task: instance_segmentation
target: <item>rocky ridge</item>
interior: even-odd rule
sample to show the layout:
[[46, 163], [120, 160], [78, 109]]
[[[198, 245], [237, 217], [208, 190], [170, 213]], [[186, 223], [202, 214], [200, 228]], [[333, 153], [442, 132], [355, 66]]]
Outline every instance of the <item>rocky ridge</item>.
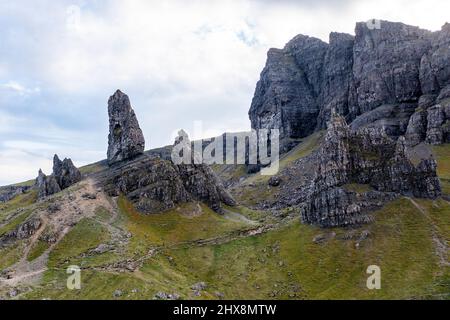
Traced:
[[261, 74], [261, 78], [257, 85], [249, 114], [253, 129], [280, 129], [283, 151], [287, 151], [296, 144], [298, 140], [326, 127], [332, 108], [345, 117], [355, 130], [362, 127], [383, 127], [389, 135], [395, 138], [406, 134], [408, 144], [425, 141], [435, 144], [449, 141], [449, 121], [447, 100], [450, 96], [450, 66], [449, 62], [450, 24], [445, 24], [440, 31], [432, 32], [400, 23], [380, 21], [380, 28], [371, 28], [365, 23], [357, 23], [354, 36], [338, 33], [331, 33], [329, 43], [308, 36], [298, 35], [282, 49], [271, 49], [268, 53], [267, 63]]
[[[352, 131], [342, 116], [334, 114], [330, 123], [324, 143], [318, 151], [318, 168], [312, 181], [305, 190], [306, 196], [305, 202], [301, 204], [301, 214], [303, 223], [315, 224], [325, 227], [343, 226], [367, 222], [369, 218], [365, 214], [369, 210], [380, 206], [386, 201], [401, 195], [435, 199], [441, 195], [440, 183], [436, 173], [437, 162], [432, 158], [424, 159], [416, 166], [409, 160], [407, 153], [407, 146], [403, 136], [396, 141], [390, 138], [381, 128], [364, 128], [357, 131]], [[349, 190], [345, 186], [351, 184], [368, 185], [369, 191], [359, 193]]]

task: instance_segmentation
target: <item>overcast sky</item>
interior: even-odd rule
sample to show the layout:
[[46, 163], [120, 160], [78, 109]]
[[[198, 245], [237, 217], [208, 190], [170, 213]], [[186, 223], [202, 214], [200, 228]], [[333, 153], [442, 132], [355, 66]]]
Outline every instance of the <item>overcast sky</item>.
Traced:
[[194, 121], [203, 121], [204, 137], [228, 131], [248, 130], [250, 126], [247, 114], [259, 75], [265, 63], [267, 49], [282, 46], [300, 32], [326, 40], [330, 31], [354, 33], [355, 22], [376, 18], [403, 22], [436, 31], [448, 20], [450, 5], [449, 0], [367, 1], [310, 0], [288, 1], [226, 1], [72, 0], [0, 0], [0, 186], [34, 178], [39, 168], [50, 174], [52, 155], [57, 152], [61, 157], [71, 157], [78, 166], [105, 159], [108, 129], [107, 99], [118, 87], [129, 95], [147, 142], [147, 149], [172, 143], [175, 130], [182, 128], [192, 132]]

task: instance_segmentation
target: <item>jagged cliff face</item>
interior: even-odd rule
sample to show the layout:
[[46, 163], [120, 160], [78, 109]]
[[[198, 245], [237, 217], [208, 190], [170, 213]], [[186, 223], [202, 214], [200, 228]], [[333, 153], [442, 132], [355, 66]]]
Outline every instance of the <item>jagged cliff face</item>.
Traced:
[[[281, 50], [273, 49], [269, 51], [266, 66], [261, 74], [249, 114], [253, 128], [280, 128], [282, 143], [285, 152], [300, 138], [307, 136], [316, 130], [326, 128], [326, 124], [330, 118], [330, 111], [334, 109], [352, 123], [353, 130], [363, 127], [383, 127], [389, 136], [397, 138], [408, 131], [407, 140], [412, 134], [414, 141], [428, 141], [432, 143], [440, 143], [448, 141], [448, 108], [441, 104], [450, 97], [450, 70], [449, 59], [450, 25], [446, 24], [441, 31], [434, 33], [400, 23], [382, 21], [379, 29], [371, 29], [364, 23], [357, 23], [355, 37], [345, 34], [331, 33], [329, 44], [314, 38], [298, 35]], [[431, 112], [419, 115], [414, 114], [432, 107]]]
[[[436, 173], [436, 162], [432, 159], [424, 159], [416, 166], [408, 159], [406, 142], [403, 137], [394, 142], [381, 128], [364, 128], [357, 131], [351, 130], [343, 117], [335, 114], [330, 123], [325, 141], [318, 152], [318, 169], [310, 185], [304, 190], [307, 195], [302, 207], [302, 222], [328, 227], [341, 226], [368, 222], [367, 211], [398, 195], [407, 195], [424, 198], [435, 198], [441, 195], [440, 183]], [[352, 183], [369, 185], [373, 190], [366, 192], [358, 193], [347, 190], [345, 186]]]

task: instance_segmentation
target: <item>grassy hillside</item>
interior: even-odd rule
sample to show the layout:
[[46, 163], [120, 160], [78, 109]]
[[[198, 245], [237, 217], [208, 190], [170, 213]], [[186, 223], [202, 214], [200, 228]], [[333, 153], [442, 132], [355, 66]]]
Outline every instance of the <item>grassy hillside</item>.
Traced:
[[[158, 292], [175, 293], [185, 299], [450, 299], [450, 269], [448, 244], [450, 240], [450, 204], [446, 199], [431, 200], [399, 198], [373, 213], [374, 223], [352, 228], [321, 229], [301, 224], [298, 218], [274, 216], [271, 211], [250, 209], [246, 206], [225, 207], [225, 215], [219, 215], [200, 203], [188, 203], [159, 215], [140, 215], [126, 198], [85, 200], [81, 196], [89, 186], [78, 185], [47, 201], [37, 203], [35, 191], [21, 195], [6, 203], [0, 205], [0, 235], [10, 231], [56, 201], [67, 201], [66, 208], [78, 207], [73, 214], [77, 219], [69, 220], [68, 228], [59, 241], [50, 244], [41, 237], [18, 241], [0, 248], [0, 270], [19, 264], [45, 268], [34, 281], [26, 281], [17, 285], [20, 299], [153, 299]], [[434, 147], [440, 177], [447, 195], [446, 179], [450, 179], [449, 145]], [[82, 289], [71, 291], [66, 288], [67, 268], [71, 265], [81, 266]], [[366, 268], [371, 265], [378, 265], [381, 269], [382, 290], [368, 290]], [[316, 144], [313, 139], [295, 149], [285, 160], [285, 164], [310, 153]], [[247, 196], [257, 203], [267, 194], [253, 191]], [[254, 176], [253, 184], [270, 191], [262, 177]], [[0, 297], [8, 297], [9, 285], [0, 281]], [[368, 190], [366, 185], [346, 185], [349, 190]], [[203, 290], [193, 290], [192, 285], [204, 281], [208, 286]], [[48, 234], [48, 226], [43, 226], [42, 235]], [[59, 212], [47, 216], [58, 219]], [[87, 171], [99, 169], [91, 166]]]
[[[416, 200], [416, 206], [410, 199], [402, 198], [388, 205], [376, 213], [374, 223], [360, 228], [346, 229], [322, 230], [295, 222], [261, 235], [232, 239], [224, 243], [199, 245], [196, 240], [217, 236], [245, 226], [233, 223], [224, 218], [206, 211], [196, 216], [185, 216], [182, 209], [163, 215], [143, 217], [135, 215], [134, 208], [122, 200], [120, 217], [117, 223], [133, 234], [127, 250], [143, 252], [153, 247], [158, 248], [158, 253], [143, 260], [140, 268], [134, 271], [117, 272], [98, 269], [106, 260], [91, 264], [82, 273], [82, 291], [70, 291], [65, 288], [66, 275], [65, 269], [52, 268], [45, 274], [43, 285], [24, 296], [29, 298], [78, 299], [100, 298], [105, 299], [151, 299], [159, 291], [181, 294], [182, 298], [201, 299], [212, 299], [222, 296], [231, 299], [371, 299], [450, 298], [450, 269], [442, 265], [436, 250], [435, 237], [450, 239], [450, 204], [445, 201]], [[54, 261], [70, 260], [70, 264], [81, 261], [71, 259], [106, 240], [90, 237], [99, 231], [96, 226], [83, 220], [60, 244], [51, 255], [49, 265], [54, 265]], [[366, 289], [366, 267], [374, 264], [380, 266], [382, 271], [382, 289], [373, 291]], [[208, 286], [199, 298], [191, 288], [194, 283], [205, 281]], [[80, 230], [86, 235], [81, 243], [71, 242], [78, 237]], [[321, 235], [327, 240], [317, 243], [312, 240]], [[119, 291], [121, 296], [114, 297], [114, 293]], [[370, 234], [365, 240], [363, 234]]]
[[443, 193], [450, 196], [450, 144], [445, 144], [443, 145], [433, 146], [433, 152], [436, 159], [438, 163], [438, 174], [441, 180], [442, 187]]

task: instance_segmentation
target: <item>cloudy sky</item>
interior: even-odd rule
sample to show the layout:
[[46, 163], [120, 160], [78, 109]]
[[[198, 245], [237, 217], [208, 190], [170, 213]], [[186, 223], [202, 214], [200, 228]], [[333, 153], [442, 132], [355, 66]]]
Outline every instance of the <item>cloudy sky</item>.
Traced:
[[448, 0], [414, 0], [340, 1], [336, 0], [246, 1], [216, 1], [86, 0], [0, 0], [0, 186], [34, 178], [39, 167], [50, 173], [52, 154], [57, 153], [62, 157], [71, 157], [79, 166], [105, 158], [107, 143], [107, 99], [118, 87], [129, 95], [145, 135], [148, 148], [170, 144], [177, 129], [182, 128], [192, 132], [195, 121], [202, 121], [204, 138], [227, 131], [249, 130], [248, 112], [255, 86], [265, 62], [267, 50], [272, 47], [281, 47], [294, 36], [301, 33], [327, 40], [330, 31], [353, 33], [355, 22], [376, 18], [408, 23], [432, 30], [438, 30], [448, 18], [450, 5]]

